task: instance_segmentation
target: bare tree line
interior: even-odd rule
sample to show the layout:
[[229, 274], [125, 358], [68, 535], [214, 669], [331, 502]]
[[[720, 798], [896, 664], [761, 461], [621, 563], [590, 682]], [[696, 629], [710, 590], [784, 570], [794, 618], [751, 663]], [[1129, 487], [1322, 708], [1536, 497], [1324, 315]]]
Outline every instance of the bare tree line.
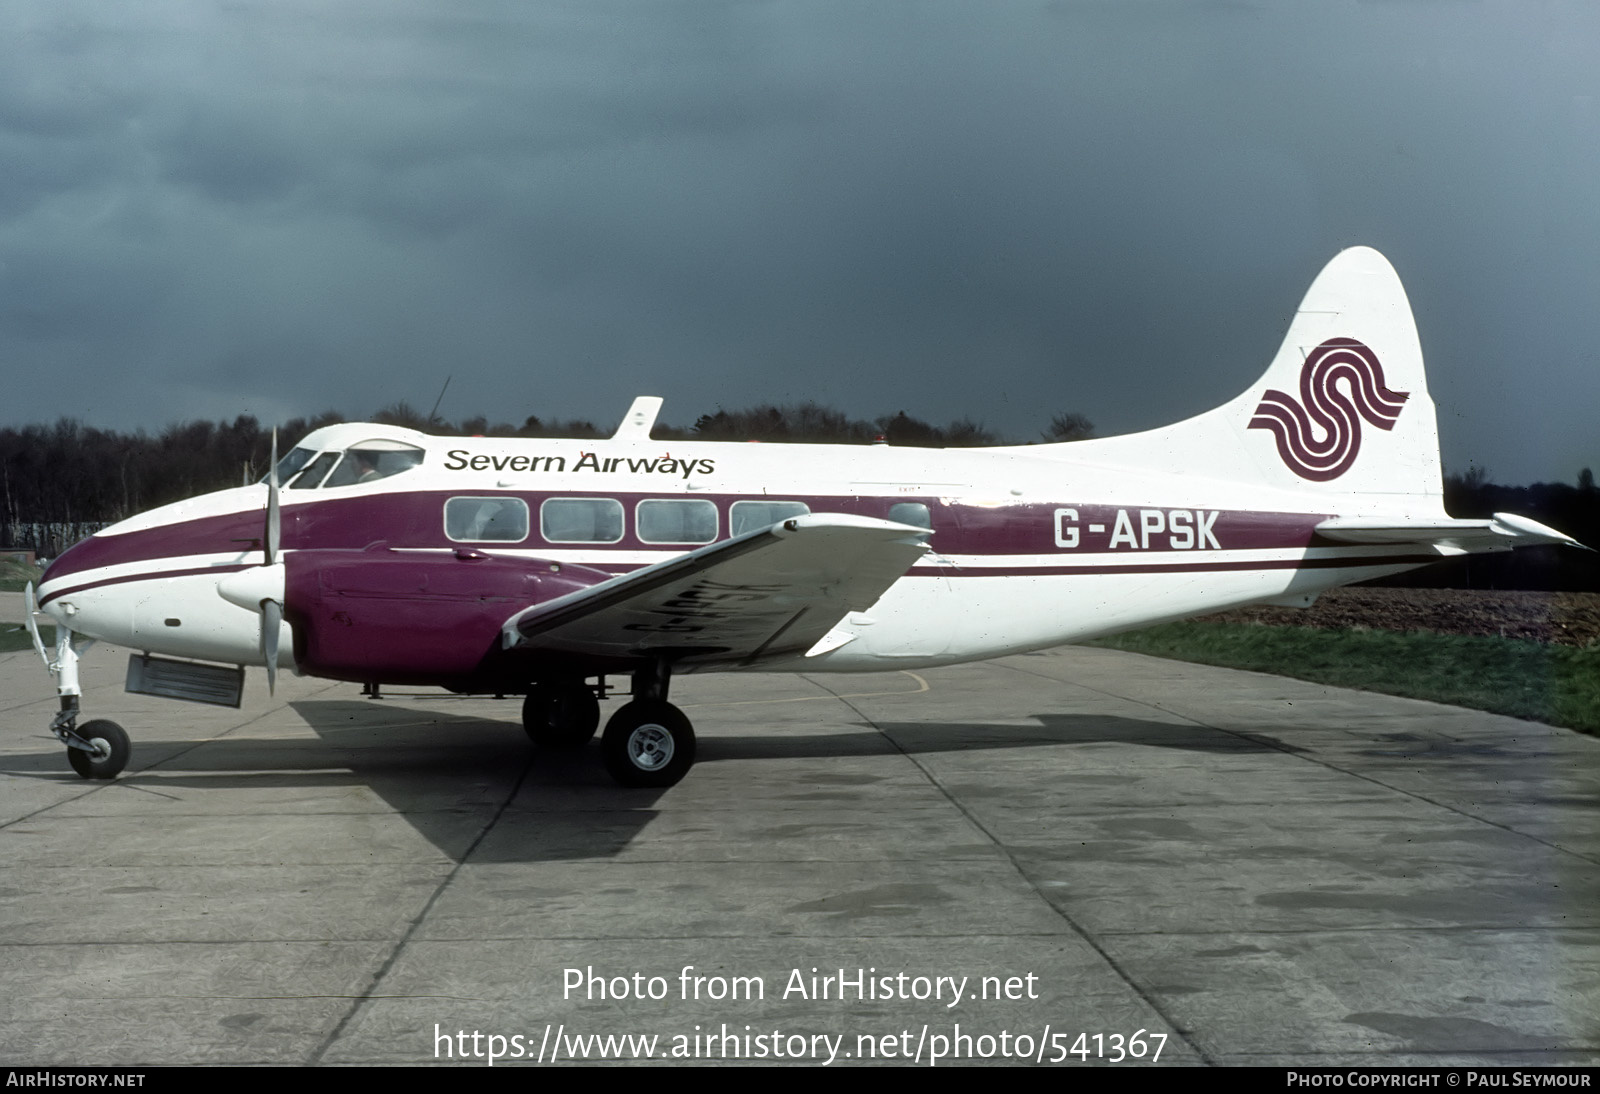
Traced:
[[[67, 418], [54, 424], [0, 429], [0, 546], [31, 549], [48, 558], [103, 526], [166, 503], [259, 479], [267, 472], [272, 430], [246, 414], [228, 422], [193, 421], [169, 426], [156, 434], [104, 431]], [[965, 418], [939, 427], [900, 412], [861, 420], [830, 407], [807, 403], [718, 410], [701, 416], [688, 428], [659, 425], [654, 434], [660, 439], [867, 444], [879, 440], [905, 446], [956, 447], [1018, 443]], [[1480, 467], [1445, 479], [1446, 508], [1457, 517], [1487, 516], [1498, 511], [1519, 512], [1551, 525], [1591, 545], [1600, 546], [1600, 492], [1588, 467], [1579, 472], [1575, 486], [1560, 483], [1508, 486], [1493, 483]], [[1552, 550], [1526, 552], [1430, 567], [1414, 581], [1496, 587], [1600, 588], [1594, 554]], [[589, 421], [527, 418], [519, 425], [493, 422], [480, 416], [452, 422], [429, 418], [401, 402], [382, 409], [373, 420], [449, 435], [601, 438], [612, 432]], [[1092, 424], [1080, 414], [1060, 413], [1034, 441], [1078, 440], [1092, 436]], [[279, 425], [281, 452], [315, 429], [344, 419], [331, 412]]]
[[[66, 417], [53, 424], [0, 428], [0, 546], [33, 549], [47, 558], [103, 526], [166, 503], [259, 479], [267, 472], [272, 430], [247, 414], [228, 422], [192, 421], [168, 426], [155, 435], [98, 429]], [[691, 428], [659, 426], [654, 434], [661, 439], [743, 440], [802, 443], [869, 443], [880, 438], [891, 444], [940, 447], [982, 446], [1006, 443], [1005, 438], [965, 418], [940, 428], [901, 412], [865, 421], [810, 402], [790, 405], [767, 405], [702, 414]], [[589, 421], [527, 418], [519, 425], [493, 422], [479, 415], [455, 423], [425, 416], [403, 402], [379, 410], [373, 420], [446, 435], [601, 438], [612, 432]], [[329, 411], [311, 418], [296, 418], [278, 426], [281, 452], [315, 428], [345, 420]], [[1090, 436], [1093, 428], [1083, 415], [1059, 414], [1040, 440], [1074, 440]]]

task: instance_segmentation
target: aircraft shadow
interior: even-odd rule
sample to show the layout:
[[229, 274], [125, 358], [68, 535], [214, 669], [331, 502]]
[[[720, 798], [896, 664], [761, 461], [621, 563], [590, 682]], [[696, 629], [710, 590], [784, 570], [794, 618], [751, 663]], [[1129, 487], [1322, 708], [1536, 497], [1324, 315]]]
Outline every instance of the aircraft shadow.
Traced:
[[[570, 754], [535, 752], [528, 743], [513, 705], [504, 720], [458, 715], [424, 706], [356, 700], [307, 700], [290, 705], [321, 740], [228, 737], [206, 742], [191, 753], [175, 743], [172, 758], [150, 775], [126, 774], [118, 783], [127, 790], [157, 793], [182, 789], [333, 792], [364, 785], [451, 860], [479, 863], [606, 859], [622, 854], [660, 811], [654, 807], [664, 790], [618, 788], [605, 773], [596, 743]], [[1303, 752], [1269, 737], [1115, 716], [1035, 714], [1037, 725], [937, 722], [854, 723], [859, 731], [790, 735], [714, 735], [700, 739], [699, 764], [744, 760], [804, 760], [905, 753], [918, 755], [1112, 742], [1206, 753]], [[12, 753], [5, 758], [6, 774], [78, 784], [58, 747], [36, 753]], [[281, 811], [294, 811], [291, 797]]]
[[702, 741], [697, 761], [878, 754], [899, 751], [913, 755], [1063, 745], [1118, 743], [1205, 753], [1305, 752], [1269, 736], [1200, 726], [1111, 716], [1041, 713], [1033, 715], [1037, 725], [954, 722], [911, 722], [859, 723], [865, 732], [808, 737], [722, 736]]

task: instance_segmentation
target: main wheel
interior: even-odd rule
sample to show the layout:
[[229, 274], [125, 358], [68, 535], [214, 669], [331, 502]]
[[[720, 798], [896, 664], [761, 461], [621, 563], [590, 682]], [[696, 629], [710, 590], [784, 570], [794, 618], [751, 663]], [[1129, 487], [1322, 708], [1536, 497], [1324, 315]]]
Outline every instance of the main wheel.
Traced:
[[69, 763], [79, 775], [85, 778], [109, 780], [115, 778], [125, 767], [131, 755], [131, 741], [121, 726], [109, 720], [92, 720], [77, 728], [76, 733], [95, 747], [93, 754], [77, 748], [68, 748]]
[[664, 787], [673, 785], [685, 775], [694, 762], [696, 742], [690, 721], [670, 703], [639, 700], [626, 705], [616, 712], [608, 722], [603, 739], [603, 751], [608, 772], [621, 785], [633, 787]]
[[594, 735], [599, 723], [599, 702], [593, 690], [578, 682], [535, 685], [530, 689], [523, 706], [523, 723], [528, 734], [538, 747], [558, 750], [580, 748]]

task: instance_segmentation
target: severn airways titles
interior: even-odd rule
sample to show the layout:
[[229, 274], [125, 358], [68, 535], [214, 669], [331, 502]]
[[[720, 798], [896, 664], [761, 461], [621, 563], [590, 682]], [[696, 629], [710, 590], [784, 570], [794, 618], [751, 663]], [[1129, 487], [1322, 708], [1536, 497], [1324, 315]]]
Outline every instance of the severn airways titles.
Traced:
[[[711, 475], [715, 470], [715, 461], [707, 458], [688, 460], [672, 458], [669, 453], [658, 457], [603, 457], [595, 452], [582, 452], [571, 470], [577, 472], [680, 475], [686, 480], [692, 475]], [[472, 454], [460, 449], [447, 451], [444, 469], [452, 471], [564, 472], [568, 470], [566, 456], [548, 456]]]

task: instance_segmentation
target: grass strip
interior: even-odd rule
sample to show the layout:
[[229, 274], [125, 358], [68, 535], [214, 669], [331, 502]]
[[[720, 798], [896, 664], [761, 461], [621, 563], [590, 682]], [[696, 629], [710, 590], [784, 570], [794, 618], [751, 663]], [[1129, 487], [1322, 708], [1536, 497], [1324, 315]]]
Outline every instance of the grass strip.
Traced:
[[28, 582], [38, 583], [42, 572], [38, 567], [32, 566], [9, 557], [0, 558], [0, 591], [21, 592]]
[[1260, 624], [1185, 622], [1162, 625], [1090, 642], [1086, 644], [1193, 662], [1271, 673], [1336, 686], [1441, 702], [1600, 734], [1600, 646], [1577, 648], [1504, 638], [1373, 630], [1331, 630]]

